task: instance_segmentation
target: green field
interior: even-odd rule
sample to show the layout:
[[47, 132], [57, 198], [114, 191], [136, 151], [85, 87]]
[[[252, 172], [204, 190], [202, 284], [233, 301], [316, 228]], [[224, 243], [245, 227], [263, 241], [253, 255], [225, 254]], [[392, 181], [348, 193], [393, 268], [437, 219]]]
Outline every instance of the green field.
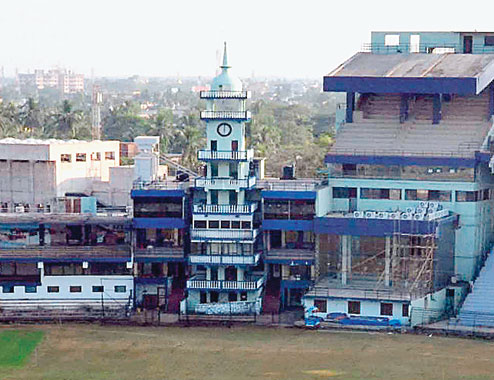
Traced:
[[[273, 329], [250, 327], [218, 328], [142, 327], [126, 327], [87, 325], [66, 325], [33, 327], [3, 332], [1, 336], [0, 379], [5, 380], [116, 380], [199, 379], [203, 380], [260, 379], [298, 380], [313, 379], [394, 379], [398, 380], [427, 379], [494, 379], [494, 342], [452, 338], [376, 333], [309, 331], [294, 329]], [[19, 365], [42, 338], [36, 353], [20, 368], [13, 368], [4, 365]]]
[[41, 341], [44, 335], [43, 331], [37, 330], [38, 331], [12, 330], [4, 330], [0, 332], [0, 372], [1, 374], [2, 368], [19, 367], [23, 365], [36, 347]]

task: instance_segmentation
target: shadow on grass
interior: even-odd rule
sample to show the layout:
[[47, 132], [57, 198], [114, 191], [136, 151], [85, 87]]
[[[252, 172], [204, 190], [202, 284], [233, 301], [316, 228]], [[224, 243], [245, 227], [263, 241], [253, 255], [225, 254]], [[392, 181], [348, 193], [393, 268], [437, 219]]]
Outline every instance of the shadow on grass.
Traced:
[[20, 367], [24, 364], [36, 347], [42, 340], [44, 333], [43, 331], [6, 330], [4, 331], [0, 331], [0, 368], [16, 367]]

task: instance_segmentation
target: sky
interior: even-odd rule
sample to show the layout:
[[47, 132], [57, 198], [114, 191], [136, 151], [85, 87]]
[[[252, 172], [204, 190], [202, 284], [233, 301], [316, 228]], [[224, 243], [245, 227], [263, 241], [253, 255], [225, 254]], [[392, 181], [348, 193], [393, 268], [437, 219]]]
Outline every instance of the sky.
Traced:
[[386, 0], [319, 1], [265, 0], [132, 0], [0, 0], [0, 66], [4, 66], [5, 76], [13, 76], [16, 68], [21, 72], [42, 68], [63, 67], [89, 75], [119, 77], [135, 75], [150, 76], [213, 76], [217, 65], [217, 52], [222, 49], [223, 41], [227, 41], [229, 60], [237, 75], [245, 77], [321, 78], [360, 49], [363, 43], [369, 42], [371, 30], [452, 31], [464, 30], [494, 31], [494, 3], [487, 0], [471, 0], [462, 2], [455, 0], [416, 0], [412, 1]]

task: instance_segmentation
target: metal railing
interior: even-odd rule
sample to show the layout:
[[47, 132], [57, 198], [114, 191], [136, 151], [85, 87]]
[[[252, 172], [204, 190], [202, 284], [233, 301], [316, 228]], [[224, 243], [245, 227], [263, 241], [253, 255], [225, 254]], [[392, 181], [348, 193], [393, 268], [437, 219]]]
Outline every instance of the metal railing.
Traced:
[[254, 290], [259, 289], [262, 285], [264, 281], [264, 277], [262, 276], [252, 278], [252, 280], [237, 281], [221, 280], [208, 280], [201, 278], [203, 276], [195, 276], [187, 281], [187, 288], [192, 289], [206, 289], [229, 290]]
[[[363, 43], [361, 50], [363, 52], [368, 52], [385, 54], [400, 53], [446, 53], [450, 53], [463, 54], [465, 49], [463, 43], [454, 43], [432, 42], [430, 43], [411, 44], [409, 43], [401, 43], [394, 45], [387, 45], [383, 43]], [[488, 54], [494, 53], [494, 46], [487, 46], [483, 44], [471, 44], [471, 52], [477, 54], [481, 53]]]
[[201, 111], [200, 116], [201, 119], [222, 119], [249, 120], [251, 117], [251, 111], [211, 111], [207, 110], [205, 111]]
[[260, 258], [260, 254], [242, 255], [217, 255], [195, 254], [189, 254], [189, 260], [191, 264], [201, 265], [208, 264], [238, 265], [256, 265]]
[[133, 190], [177, 190], [175, 189], [184, 190], [189, 187], [189, 181], [184, 182], [172, 181], [151, 181], [153, 182], [145, 181], [135, 181], [133, 184]]
[[411, 151], [403, 150], [383, 149], [379, 149], [343, 148], [332, 148], [328, 154], [329, 155], [344, 155], [353, 156], [357, 155], [374, 156], [402, 156], [447, 157], [471, 157], [475, 150], [480, 150], [480, 144], [472, 145], [465, 146], [465, 150], [449, 151], [441, 151], [437, 150], [433, 151]]
[[236, 91], [214, 90], [210, 90], [208, 91], [200, 91], [200, 98], [203, 99], [246, 99], [250, 97], [250, 91]]
[[240, 230], [208, 229], [191, 229], [190, 235], [192, 240], [254, 240], [257, 236], [259, 231], [258, 229], [250, 230]]
[[210, 214], [252, 214], [258, 207], [258, 203], [248, 203], [250, 204], [228, 205], [217, 205], [209, 204], [193, 205], [193, 213]]
[[201, 188], [206, 187], [213, 190], [217, 189], [221, 190], [222, 189], [250, 188], [254, 186], [256, 181], [256, 177], [251, 177], [242, 179], [230, 178], [229, 177], [223, 178], [219, 177], [211, 178], [200, 177], [195, 179], [195, 187]]
[[256, 187], [265, 190], [271, 190], [275, 191], [279, 190], [290, 191], [315, 191], [318, 187], [323, 185], [322, 181], [318, 180], [310, 179], [281, 180], [273, 179], [271, 180], [264, 180], [258, 181]]
[[203, 150], [199, 150], [197, 156], [199, 160], [240, 160], [244, 161], [252, 159], [254, 157], [254, 153], [253, 148], [245, 151], [223, 151]]
[[135, 256], [138, 257], [150, 256], [157, 257], [184, 257], [184, 247], [156, 247], [152, 247], [142, 248], [135, 248]]

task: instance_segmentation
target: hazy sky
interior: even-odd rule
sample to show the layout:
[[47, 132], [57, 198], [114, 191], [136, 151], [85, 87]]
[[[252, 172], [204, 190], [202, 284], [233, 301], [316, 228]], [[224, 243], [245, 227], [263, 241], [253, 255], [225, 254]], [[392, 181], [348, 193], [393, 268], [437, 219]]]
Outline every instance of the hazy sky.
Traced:
[[247, 0], [243, 1], [197, 0], [154, 1], [150, 0], [0, 0], [0, 66], [4, 66], [6, 75], [12, 76], [16, 67], [22, 72], [36, 68], [48, 68], [60, 65], [89, 75], [93, 67], [96, 76], [126, 76], [136, 74], [154, 76], [195, 75], [213, 76], [216, 64], [216, 53], [225, 39], [228, 43], [230, 61], [238, 75], [320, 78], [359, 49], [364, 42], [370, 42], [370, 30], [494, 30], [494, 3], [488, 0], [450, 1], [419, 0], [407, 1], [392, 0], [310, 1]]

